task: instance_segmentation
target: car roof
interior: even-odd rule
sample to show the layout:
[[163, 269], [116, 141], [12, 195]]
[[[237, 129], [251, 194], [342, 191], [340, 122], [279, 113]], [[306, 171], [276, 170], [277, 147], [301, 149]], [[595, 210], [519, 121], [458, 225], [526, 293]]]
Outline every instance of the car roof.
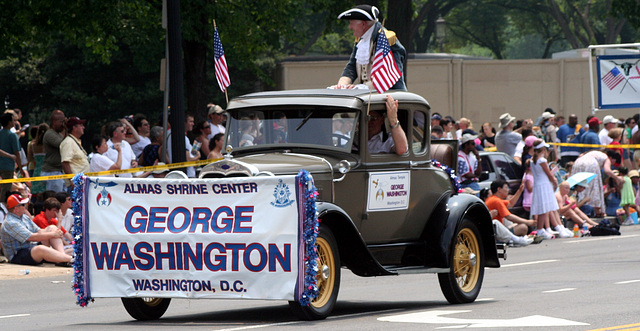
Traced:
[[232, 110], [238, 108], [260, 106], [283, 105], [321, 105], [354, 108], [361, 109], [362, 105], [370, 101], [373, 104], [381, 104], [385, 102], [387, 95], [391, 95], [401, 103], [415, 103], [422, 104], [430, 108], [428, 102], [422, 97], [413, 93], [401, 91], [392, 91], [382, 94], [376, 93], [372, 93], [368, 90], [358, 89], [306, 89], [302, 90], [294, 90], [276, 91], [258, 92], [240, 96], [231, 100], [226, 110]]

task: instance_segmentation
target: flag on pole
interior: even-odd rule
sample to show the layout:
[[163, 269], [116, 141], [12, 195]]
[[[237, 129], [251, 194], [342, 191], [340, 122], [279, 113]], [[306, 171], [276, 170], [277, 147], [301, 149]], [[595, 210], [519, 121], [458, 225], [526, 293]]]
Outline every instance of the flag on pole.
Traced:
[[388, 41], [383, 30], [379, 32], [378, 37], [374, 60], [371, 71], [371, 80], [374, 86], [379, 93], [383, 93], [392, 87], [398, 80], [402, 74], [399, 70], [396, 64]]
[[214, 34], [214, 54], [215, 70], [216, 78], [221, 89], [224, 92], [230, 84], [229, 74], [227, 65], [222, 44], [216, 26]]
[[616, 87], [619, 83], [623, 81], [625, 77], [624, 76], [619, 70], [617, 67], [612, 68], [607, 74], [602, 77], [602, 80], [609, 89], [610, 90], [611, 90]]

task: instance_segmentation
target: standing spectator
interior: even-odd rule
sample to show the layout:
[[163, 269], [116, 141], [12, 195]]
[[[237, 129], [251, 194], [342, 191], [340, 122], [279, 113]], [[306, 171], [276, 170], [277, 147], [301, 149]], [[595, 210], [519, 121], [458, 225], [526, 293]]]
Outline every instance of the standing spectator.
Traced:
[[137, 158], [139, 158], [144, 148], [151, 143], [150, 136], [150, 130], [151, 128], [149, 122], [143, 114], [137, 114], [133, 119], [133, 129], [137, 132], [139, 139], [138, 141], [131, 145], [133, 151]]
[[502, 129], [496, 135], [495, 139], [496, 147], [499, 152], [503, 152], [513, 157], [515, 153], [516, 146], [522, 139], [522, 135], [518, 133], [513, 131], [513, 129], [516, 118], [512, 116], [508, 113], [503, 113], [500, 117], [499, 129]]
[[[108, 150], [104, 155], [110, 159], [115, 163], [118, 159], [118, 152], [113, 148], [114, 144], [120, 143], [122, 157], [121, 170], [124, 170], [138, 167], [137, 160], [129, 143], [125, 139], [126, 130], [125, 125], [121, 122], [111, 122], [107, 128], [107, 132], [110, 136], [110, 138], [107, 142]], [[118, 174], [118, 177], [123, 177], [130, 178], [134, 176], [130, 173]]]
[[[584, 132], [584, 130], [578, 126], [578, 120], [577, 115], [571, 113], [568, 123], [560, 126], [557, 132], [557, 138], [560, 143], [579, 143], [580, 137]], [[561, 166], [565, 166], [567, 162], [572, 162], [576, 160], [580, 154], [580, 147], [565, 146], [561, 146], [560, 151], [560, 162]]]
[[431, 126], [432, 128], [437, 125], [440, 125], [440, 120], [442, 120], [442, 116], [437, 112], [434, 112], [431, 117]]
[[476, 191], [481, 189], [478, 183], [478, 179], [482, 171], [482, 169], [479, 161], [480, 157], [476, 148], [474, 141], [478, 136], [466, 133], [462, 135], [460, 142], [461, 142], [460, 149], [458, 152], [458, 171], [461, 181], [461, 187], [464, 188], [468, 187]]
[[440, 120], [440, 125], [442, 128], [444, 132], [443, 139], [452, 139], [453, 135], [452, 137], [451, 131], [453, 130], [453, 124], [451, 120], [446, 118], [444, 118]]
[[23, 198], [16, 194], [13, 194], [7, 200], [7, 207], [9, 212], [4, 223], [0, 230], [0, 236], [5, 256], [8, 258], [11, 263], [26, 265], [36, 265], [44, 261], [56, 263], [61, 263], [65, 266], [69, 266], [74, 259], [64, 252], [64, 246], [61, 238], [63, 235], [62, 231], [55, 226], [49, 226], [45, 229], [41, 229], [26, 215], [26, 205], [30, 200], [27, 198]]
[[522, 205], [525, 211], [529, 214], [532, 201], [533, 185], [534, 180], [533, 176], [531, 172], [531, 161], [532, 160], [528, 159], [523, 162], [524, 175], [522, 181], [524, 183], [524, 187]]
[[[45, 156], [41, 174], [43, 176], [48, 176], [63, 175], [60, 152], [60, 145], [65, 137], [66, 136], [65, 127], [65, 114], [60, 110], [54, 110], [50, 117], [50, 128], [44, 133], [43, 141]], [[48, 180], [46, 183], [46, 190], [50, 191], [59, 192], [64, 190], [64, 179], [57, 179], [55, 180]]]
[[210, 140], [215, 134], [220, 133], [224, 133], [226, 132], [225, 128], [222, 124], [224, 117], [223, 115], [224, 111], [219, 105], [209, 104], [207, 110], [208, 108], [208, 118], [211, 125], [211, 131], [212, 132], [208, 133], [207, 140]]
[[621, 189], [621, 197], [620, 206], [624, 209], [625, 213], [625, 221], [621, 224], [626, 225], [630, 225], [635, 224], [631, 218], [631, 214], [630, 209], [632, 208], [636, 211], [638, 207], [635, 203], [635, 193], [633, 187], [632, 182], [629, 175], [629, 170], [625, 167], [621, 167], [619, 170], [621, 176], [623, 176], [623, 183]]
[[[196, 151], [193, 153], [191, 153], [192, 145], [187, 135], [194, 127], [194, 119], [193, 115], [187, 114], [185, 117], [185, 135], [184, 137], [185, 143], [186, 161], [196, 161], [200, 159], [200, 151]], [[168, 158], [170, 163], [172, 163], [171, 158], [172, 158], [171, 143], [171, 139], [172, 139], [170, 130], [169, 128], [167, 136], [167, 144]], [[195, 174], [195, 169], [192, 165], [191, 167], [187, 167], [187, 176], [190, 178], [194, 178], [196, 173]]]
[[528, 141], [530, 142], [529, 147], [533, 142], [532, 138], [533, 139], [535, 140], [535, 136], [532, 130], [527, 129], [523, 129], [525, 130], [522, 130], [521, 135], [522, 139], [520, 140], [516, 146], [513, 156], [516, 161], [522, 165], [523, 159], [523, 152], [526, 145], [525, 140], [529, 139]]
[[[596, 117], [592, 117], [588, 122], [589, 127], [587, 131], [580, 136], [580, 143], [585, 144], [596, 145], [600, 145], [600, 140], [597, 133], [599, 129], [599, 126], [602, 122]], [[582, 153], [597, 149], [599, 147], [582, 147]]]
[[533, 122], [533, 125], [538, 126], [543, 126], [542, 124], [544, 121], [545, 120], [544, 115], [546, 113], [554, 115], [556, 115], [556, 112], [551, 108], [546, 108], [541, 116], [537, 118], [535, 122]]
[[[104, 154], [109, 151], [109, 147], [106, 142], [107, 138], [101, 135], [95, 135], [92, 139], [92, 147], [94, 154], [91, 160], [90, 167], [90, 172], [99, 172], [111, 170], [118, 170], [122, 168], [122, 151], [120, 143], [113, 143], [113, 149], [117, 152], [116, 161], [114, 161]], [[104, 177], [114, 177], [114, 175], [101, 175]]]
[[[608, 135], [609, 131], [617, 126], [618, 120], [614, 117], [610, 115], [606, 115], [608, 116], [605, 116], [601, 123], [604, 127], [598, 132], [598, 137], [601, 145], [609, 145], [612, 141], [612, 140]], [[590, 129], [591, 127], [591, 123], [589, 123]]]
[[456, 139], [460, 140], [462, 138], [463, 132], [464, 130], [469, 129], [473, 129], [471, 121], [469, 119], [462, 117], [459, 121], [459, 128], [456, 132]]
[[490, 122], [487, 122], [482, 125], [480, 135], [481, 145], [482, 143], [483, 148], [491, 147], [495, 147], [495, 130], [492, 126]]
[[[611, 141], [607, 144], [610, 145], [621, 145], [622, 143], [623, 133], [623, 129], [621, 128], [614, 128], [608, 131], [608, 139], [609, 137]], [[609, 148], [609, 149], [614, 151], [619, 154], [620, 158], [623, 162], [615, 163], [614, 162], [613, 167], [617, 168], [621, 167], [624, 162], [624, 157], [623, 148]]]
[[218, 133], [210, 140], [209, 145], [210, 152], [207, 156], [207, 159], [211, 159], [216, 160], [224, 158], [221, 152], [223, 146], [224, 138], [224, 134], [220, 133]]
[[211, 124], [207, 121], [202, 121], [197, 123], [193, 130], [192, 135], [194, 138], [194, 142], [197, 141], [201, 144], [200, 150], [201, 154], [201, 159], [206, 159], [206, 158], [210, 151], [209, 146], [209, 142], [210, 138], [207, 138], [211, 131]]
[[[44, 162], [45, 156], [45, 152], [43, 142], [43, 138], [45, 133], [50, 127], [45, 123], [41, 123], [37, 128], [37, 132], [34, 139], [31, 140], [28, 145], [27, 151], [28, 159], [29, 157], [33, 158], [34, 168], [32, 176], [37, 177], [41, 175], [42, 167]], [[31, 185], [31, 190], [33, 194], [39, 194], [44, 192], [46, 188], [46, 181], [34, 181]]]
[[588, 172], [596, 174], [596, 177], [587, 184], [583, 192], [579, 192], [580, 197], [587, 197], [590, 199], [587, 204], [593, 207], [596, 218], [604, 216], [605, 207], [603, 189], [603, 180], [601, 174], [601, 169], [608, 176], [621, 184], [621, 180], [612, 171], [611, 166], [619, 156], [617, 153], [611, 150], [607, 150], [606, 154], [600, 151], [591, 151], [584, 154], [576, 160], [572, 168], [571, 175], [575, 174], [579, 172]]
[[[2, 125], [2, 130], [0, 130], [0, 177], [3, 179], [11, 179], [14, 177], [15, 171], [20, 162], [20, 147], [17, 135], [10, 130], [14, 125], [14, 116], [9, 113], [5, 113], [0, 116], [0, 125]], [[4, 197], [11, 187], [11, 183], [7, 183], [0, 186], [0, 197]]]
[[155, 127], [151, 128], [149, 136], [151, 143], [144, 148], [141, 154], [138, 159], [138, 163], [142, 166], [149, 166], [153, 165], [161, 160], [162, 148], [162, 144], [164, 137], [163, 133], [164, 131], [162, 127], [158, 126], [153, 126]]
[[[82, 145], [80, 139], [84, 133], [85, 128], [84, 124], [86, 121], [74, 116], [69, 118], [66, 123], [69, 134], [63, 140], [60, 145], [60, 152], [62, 168], [65, 174], [75, 174], [88, 172], [90, 167], [87, 154]], [[73, 187], [71, 181], [69, 181], [69, 187]]]

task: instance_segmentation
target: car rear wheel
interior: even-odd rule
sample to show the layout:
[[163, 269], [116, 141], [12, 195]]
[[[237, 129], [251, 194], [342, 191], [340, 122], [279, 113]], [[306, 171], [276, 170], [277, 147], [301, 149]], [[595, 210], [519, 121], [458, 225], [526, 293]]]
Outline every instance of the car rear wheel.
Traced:
[[171, 299], [167, 298], [121, 298], [123, 304], [126, 310], [131, 316], [137, 320], [158, 320], [166, 311], [170, 303]]
[[318, 296], [313, 300], [309, 306], [304, 306], [297, 302], [293, 301], [289, 302], [290, 307], [300, 318], [308, 320], [315, 320], [324, 319], [330, 314], [334, 307], [337, 299], [340, 282], [340, 270], [341, 264], [336, 240], [329, 228], [320, 224], [319, 233], [316, 242], [318, 257], [318, 272], [317, 276]]
[[482, 239], [475, 224], [466, 218], [459, 227], [451, 245], [450, 268], [449, 273], [439, 273], [438, 277], [441, 289], [448, 302], [453, 304], [468, 303], [475, 301], [480, 291], [483, 280], [485, 263]]

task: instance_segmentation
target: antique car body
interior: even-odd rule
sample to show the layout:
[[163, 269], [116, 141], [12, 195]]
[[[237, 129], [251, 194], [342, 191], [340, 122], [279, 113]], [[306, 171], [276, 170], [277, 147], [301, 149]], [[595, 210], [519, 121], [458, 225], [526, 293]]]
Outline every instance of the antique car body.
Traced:
[[[233, 99], [228, 105], [225, 143], [228, 153], [224, 159], [202, 167], [200, 178], [215, 178], [239, 176], [273, 176], [294, 174], [303, 169], [310, 172], [319, 193], [317, 206], [320, 229], [317, 245], [320, 257], [319, 296], [308, 307], [290, 301], [294, 311], [306, 319], [324, 319], [332, 310], [338, 294], [341, 266], [360, 276], [384, 276], [408, 273], [438, 273], [441, 289], [450, 303], [472, 303], [480, 292], [485, 267], [500, 267], [490, 214], [483, 202], [474, 195], [458, 193], [451, 179], [451, 174], [433, 161], [430, 152], [430, 107], [425, 99], [413, 93], [396, 91], [385, 94], [371, 93], [365, 90], [337, 90], [323, 89], [253, 93]], [[409, 150], [401, 156], [391, 153], [372, 154], [367, 147], [368, 113], [375, 111], [384, 113], [387, 94], [399, 102], [398, 119], [408, 139]], [[405, 197], [397, 207], [377, 209], [371, 197], [379, 198], [376, 179], [393, 178], [406, 175], [407, 187], [402, 187]]]

